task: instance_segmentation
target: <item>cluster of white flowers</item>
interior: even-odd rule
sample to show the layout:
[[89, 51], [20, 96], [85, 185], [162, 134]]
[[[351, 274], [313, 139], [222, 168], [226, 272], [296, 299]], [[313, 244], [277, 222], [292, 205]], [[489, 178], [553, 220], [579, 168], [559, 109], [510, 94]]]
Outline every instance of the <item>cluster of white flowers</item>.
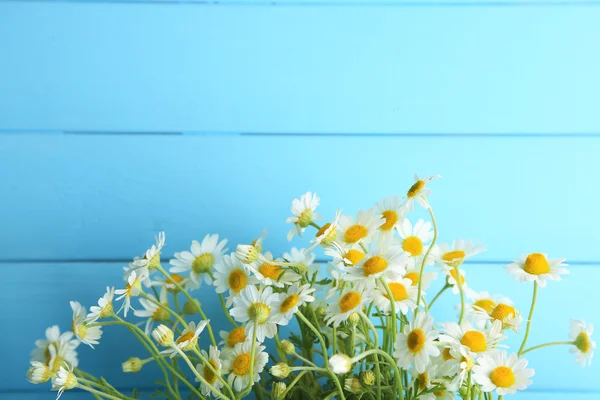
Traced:
[[[192, 398], [241, 399], [254, 390], [258, 398], [285, 399], [304, 393], [316, 398], [359, 399], [368, 394], [368, 398], [412, 400], [453, 399], [456, 393], [465, 400], [499, 398], [527, 388], [534, 373], [523, 354], [552, 345], [568, 345], [583, 366], [591, 361], [596, 344], [591, 338], [593, 327], [582, 321], [572, 321], [568, 341], [545, 343], [526, 348], [538, 289], [568, 273], [563, 259], [550, 259], [543, 253], [527, 254], [505, 268], [521, 282], [532, 283], [534, 294], [522, 344], [517, 352], [507, 353], [503, 344], [508, 334], [516, 334], [524, 320], [509, 298], [475, 291], [467, 282], [463, 262], [486, 249], [470, 240], [457, 240], [448, 244], [437, 244], [437, 226], [428, 198], [430, 181], [438, 177], [416, 178], [403, 200], [398, 196], [383, 199], [370, 209], [347, 216], [338, 211], [328, 223], [318, 225], [322, 217], [315, 212], [321, 200], [310, 192], [293, 201], [288, 240], [314, 227], [314, 235], [306, 249], [294, 248], [278, 257], [264, 250], [265, 233], [249, 244], [239, 244], [234, 252], [228, 252], [227, 241], [214, 234], [191, 243], [189, 250], [174, 253], [169, 272], [161, 265], [161, 253], [166, 243], [164, 233], [159, 234], [154, 245], [126, 267], [123, 288], [110, 288], [89, 310], [73, 300], [72, 332], [61, 333], [56, 325], [46, 330], [46, 339], [37, 341], [27, 377], [35, 384], [51, 381], [59, 396], [66, 390], [78, 388], [104, 398], [132, 399], [109, 384], [78, 368], [77, 347], [82, 343], [92, 347], [100, 344], [103, 326], [124, 325], [144, 345], [148, 353], [145, 358], [131, 357], [121, 365], [125, 373], [139, 372], [147, 362], [157, 363], [163, 374], [164, 386], [157, 388], [156, 396], [179, 400], [180, 389], [189, 391]], [[198, 299], [190, 294], [199, 287], [213, 287], [232, 328], [220, 331], [221, 341], [217, 343], [211, 324]], [[436, 323], [429, 311], [447, 289], [460, 299], [458, 322]], [[416, 203], [429, 212], [431, 221], [409, 219]], [[325, 269], [316, 264], [314, 251], [321, 247], [330, 261]], [[427, 297], [431, 282], [439, 276], [446, 283], [433, 297]], [[279, 336], [280, 328], [294, 321], [291, 335], [283, 341]], [[199, 336], [206, 330], [211, 343], [208, 350], [200, 349]], [[266, 340], [273, 339], [276, 355], [266, 353]], [[270, 379], [262, 372], [271, 358]], [[130, 310], [138, 320], [134, 323], [126, 321]], [[121, 301], [117, 312], [112, 303]]]

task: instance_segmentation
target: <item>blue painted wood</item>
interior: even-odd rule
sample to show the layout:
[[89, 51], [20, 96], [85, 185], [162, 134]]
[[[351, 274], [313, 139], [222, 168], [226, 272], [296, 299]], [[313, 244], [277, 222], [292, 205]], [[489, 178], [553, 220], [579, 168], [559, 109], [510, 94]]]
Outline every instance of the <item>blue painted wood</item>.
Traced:
[[600, 88], [598, 44], [600, 7], [504, 7], [500, 1], [493, 7], [419, 7], [416, 2], [409, 7], [378, 6], [204, 6], [200, 4], [129, 4], [29, 2], [1, 2], [0, 7], [0, 91], [1, 129], [48, 129], [67, 130], [249, 132], [372, 132], [507, 133], [522, 132], [578, 133], [600, 132], [600, 125], [596, 107]]
[[[600, 261], [595, 239], [600, 210], [589, 202], [600, 194], [593, 183], [600, 168], [600, 138], [557, 139], [527, 138], [413, 138], [204, 136], [2, 135], [0, 139], [0, 179], [4, 186], [2, 203], [5, 210], [0, 238], [0, 260], [129, 259], [147, 249], [157, 231], [167, 231], [167, 256], [188, 247], [192, 239], [201, 239], [206, 233], [219, 233], [230, 240], [229, 248], [252, 241], [266, 227], [270, 233], [264, 245], [279, 254], [290, 246], [286, 239], [291, 200], [307, 191], [315, 191], [322, 199], [321, 212], [330, 219], [339, 207], [349, 214], [371, 206], [379, 199], [392, 194], [403, 194], [412, 183], [413, 173], [444, 175], [442, 179], [433, 182], [431, 201], [439, 221], [441, 242], [465, 237], [480, 240], [490, 248], [477, 259], [505, 261], [536, 250], [577, 262]], [[306, 241], [295, 239], [293, 245], [306, 246]]]

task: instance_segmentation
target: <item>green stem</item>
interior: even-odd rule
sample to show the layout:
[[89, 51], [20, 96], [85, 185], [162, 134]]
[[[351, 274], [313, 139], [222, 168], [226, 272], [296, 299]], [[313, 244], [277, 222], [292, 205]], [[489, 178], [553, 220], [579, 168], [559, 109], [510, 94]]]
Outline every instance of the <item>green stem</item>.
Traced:
[[92, 388], [81, 384], [78, 384], [76, 387], [94, 394], [113, 400], [124, 400], [122, 399], [131, 400], [136, 400], [132, 398], [124, 396], [122, 397], [116, 397], [111, 395]]
[[207, 381], [204, 378], [197, 370], [191, 362], [185, 353], [174, 343], [171, 347], [177, 352], [192, 371], [198, 380], [208, 387], [212, 391], [214, 395], [225, 400], [229, 399], [224, 395]]
[[199, 358], [202, 363], [209, 368], [210, 371], [216, 376], [219, 381], [221, 381], [233, 398], [235, 398], [235, 396], [231, 387], [227, 381], [222, 377], [220, 371], [217, 371], [213, 366], [202, 354], [197, 348], [193, 348], [192, 350]]
[[274, 400], [285, 399], [286, 396], [289, 391], [293, 388], [306, 372], [307, 371], [302, 371], [290, 384], [282, 394]]
[[462, 323], [464, 316], [465, 303], [464, 292], [462, 282], [462, 277], [460, 273], [460, 264], [458, 264], [454, 266], [454, 270], [456, 275], [456, 279], [459, 290], [461, 302], [461, 309], [458, 323], [459, 325]]
[[451, 287], [451, 285], [450, 285], [446, 283], [446, 284], [436, 295], [432, 300], [429, 305], [429, 309], [431, 309], [432, 306], [438, 299], [447, 289]]
[[436, 220], [430, 205], [429, 204], [428, 210], [432, 220], [434, 231], [434, 236], [432, 241], [428, 248], [428, 249], [423, 258], [421, 265], [419, 277], [417, 299], [417, 303], [416, 307], [415, 312], [412, 316], [416, 316], [420, 303], [421, 299], [422, 289], [422, 278], [427, 259], [430, 253], [436, 242], [438, 234]]
[[219, 296], [220, 302], [224, 313], [229, 321], [236, 329], [238, 326], [237, 324], [230, 314], [228, 309], [227, 308], [222, 294], [221, 293], [217, 296]]
[[522, 351], [521, 355], [523, 355], [531, 351], [541, 348], [549, 346], [560, 345], [575, 345], [575, 342], [571, 341], [558, 341], [556, 342], [550, 342], [534, 346]]
[[157, 301], [150, 296], [142, 292], [141, 291], [140, 296], [141, 296], [149, 301], [167, 312], [174, 317], [185, 327], [187, 327], [187, 324], [184, 319], [180, 316], [174, 311], [160, 302]]
[[253, 332], [251, 344], [252, 345], [251, 352], [250, 364], [249, 377], [249, 382], [248, 387], [244, 389], [241, 393], [239, 393], [237, 399], [241, 399], [247, 395], [251, 390], [254, 383], [254, 367], [256, 352], [256, 347], [257, 325], [256, 321], [253, 325]]
[[533, 315], [537, 298], [537, 295], [538, 285], [537, 281], [534, 281], [534, 286], [533, 293], [532, 302], [529, 314], [524, 338], [518, 353], [519, 358], [522, 355], [526, 345], [529, 336], [531, 325]]
[[398, 395], [400, 396], [400, 400], [404, 400], [404, 390], [402, 380], [402, 376], [399, 369], [394, 360], [390, 355], [383, 351], [379, 349], [373, 349], [365, 352], [352, 360], [357, 362], [361, 359], [371, 354], [377, 354], [382, 356], [393, 369], [396, 379], [395, 379], [397, 387]]

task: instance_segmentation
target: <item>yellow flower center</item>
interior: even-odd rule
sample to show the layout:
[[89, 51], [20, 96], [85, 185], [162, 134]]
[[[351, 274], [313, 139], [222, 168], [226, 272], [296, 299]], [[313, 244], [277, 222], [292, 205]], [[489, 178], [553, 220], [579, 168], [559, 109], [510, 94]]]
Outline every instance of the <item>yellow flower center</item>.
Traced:
[[513, 372], [510, 368], [503, 366], [498, 366], [491, 372], [490, 377], [491, 382], [496, 386], [502, 388], [508, 388], [512, 386], [515, 382], [515, 376]]
[[74, 320], [72, 323], [72, 330], [76, 335], [79, 339], [84, 339], [87, 335], [87, 326], [83, 323], [76, 325]]
[[344, 241], [347, 243], [356, 243], [362, 239], [367, 236], [368, 230], [362, 225], [357, 224], [349, 227], [344, 234]]
[[[169, 319], [169, 313], [161, 307], [157, 307], [157, 308], [153, 313], [151, 317], [152, 320], [157, 321], [164, 321]], [[164, 305], [168, 306], [167, 304]]]
[[537, 253], [533, 253], [528, 255], [524, 264], [523, 269], [526, 272], [533, 275], [539, 275], [548, 273], [551, 269], [547, 259], [543, 254]]
[[353, 249], [351, 249], [346, 253], [347, 254], [343, 257], [349, 261], [350, 261], [351, 265], [355, 265], [357, 264], [364, 259], [365, 255], [365, 254], [360, 251]]
[[575, 341], [575, 346], [584, 354], [589, 352], [591, 348], [590, 338], [586, 332], [580, 332], [577, 337]]
[[421, 254], [423, 250], [423, 244], [420, 238], [419, 238], [415, 236], [410, 236], [405, 239], [402, 245], [403, 250], [409, 253], [413, 256], [417, 256]]
[[373, 256], [364, 262], [362, 267], [364, 275], [367, 276], [373, 275], [384, 271], [388, 267], [388, 262], [384, 258], [380, 256]]
[[[454, 278], [455, 282], [458, 282], [456, 270], [455, 269], [451, 269], [449, 273], [450, 273], [451, 277]], [[465, 283], [465, 279], [463, 275], [461, 273], [461, 285], [464, 285]]]
[[[389, 289], [395, 301], [400, 301], [404, 300], [408, 298], [408, 294], [406, 288], [402, 283], [396, 282], [392, 282], [388, 284]], [[386, 294], [384, 294], [385, 297], [389, 299], [389, 296]]]
[[313, 216], [313, 211], [310, 209], [305, 209], [301, 214], [298, 218], [298, 219], [297, 223], [300, 227], [305, 228], [312, 222]]
[[214, 255], [210, 253], [205, 253], [196, 257], [192, 263], [192, 270], [197, 274], [206, 273], [210, 271], [214, 263], [215, 259]]
[[440, 390], [442, 391], [437, 391], [433, 393], [435, 397], [441, 397], [445, 396], [446, 392], [445, 390]]
[[260, 302], [252, 303], [248, 309], [248, 315], [252, 321], [260, 325], [262, 325], [266, 323], [270, 314], [271, 310], [267, 304]]
[[265, 278], [269, 278], [273, 280], [277, 281], [279, 277], [282, 273], [283, 271], [281, 267], [279, 266], [266, 263], [263, 263], [259, 269], [259, 271]]
[[407, 339], [407, 346], [410, 351], [414, 354], [418, 353], [424, 348], [426, 340], [425, 332], [418, 328], [413, 330], [408, 334]]
[[419, 273], [415, 272], [409, 272], [403, 277], [409, 279], [410, 279], [412, 283], [412, 286], [416, 286], [418, 284], [419, 280]]
[[358, 292], [353, 291], [349, 291], [343, 296], [341, 298], [339, 302], [339, 306], [342, 313], [345, 313], [357, 307], [361, 303], [362, 297]]
[[[217, 379], [217, 377], [215, 373], [206, 365], [204, 365], [203, 372], [203, 376], [206, 381], [208, 381], [208, 383], [213, 384]], [[215, 371], [217, 371], [217, 363], [213, 360], [212, 359], [207, 362], [212, 366]]]
[[188, 350], [194, 347], [197, 342], [197, 336], [195, 336], [195, 332], [190, 330], [186, 332], [176, 339], [176, 344], [179, 345], [187, 341], [190, 341], [181, 349], [184, 350]]
[[453, 360], [455, 358], [451, 355], [451, 351], [450, 348], [444, 348], [442, 352], [442, 356], [445, 361]]
[[468, 347], [472, 351], [477, 353], [485, 351], [487, 349], [486, 344], [486, 340], [484, 334], [478, 331], [473, 330], [471, 331], [467, 331], [463, 336], [460, 342], [464, 345]]
[[407, 197], [412, 198], [418, 195], [424, 187], [426, 182], [422, 180], [418, 180], [410, 187], [407, 193]]
[[[167, 289], [171, 291], [177, 291], [177, 289], [174, 284], [179, 284], [180, 286], [183, 281], [183, 277], [178, 274], [173, 273], [175, 274], [170, 274], [169, 279], [168, 277], [166, 281], [167, 285]], [[168, 286], [170, 285], [171, 287]]]
[[47, 364], [52, 372], [54, 373], [58, 372], [61, 366], [65, 366], [66, 367], [68, 365], [66, 361], [62, 356], [58, 355], [57, 354], [53, 360], [49, 360]]
[[427, 372], [422, 372], [424, 373], [419, 374], [417, 378], [418, 383], [419, 385], [419, 389], [422, 390], [423, 390], [428, 386], [429, 382], [429, 377]]
[[244, 353], [237, 355], [232, 364], [233, 371], [236, 375], [241, 376], [248, 374], [250, 370], [251, 355], [247, 353]]
[[228, 279], [228, 283], [231, 290], [237, 293], [246, 287], [247, 283], [247, 278], [244, 272], [240, 270], [232, 270], [229, 275]]
[[490, 315], [494, 320], [497, 320], [504, 321], [505, 318], [513, 318], [516, 316], [516, 312], [515, 308], [507, 304], [501, 303], [500, 302], [493, 310]]
[[380, 226], [380, 229], [384, 231], [388, 231], [392, 229], [396, 224], [397, 223], [399, 218], [397, 213], [395, 211], [391, 210], [387, 210], [382, 212], [382, 216], [383, 216], [385, 220], [384, 224]]
[[283, 313], [287, 312], [295, 306], [296, 306], [299, 300], [299, 296], [296, 294], [292, 294], [282, 301], [281, 305], [280, 306], [280, 311]]
[[479, 299], [481, 300], [477, 300], [474, 304], [474, 306], [479, 308], [489, 313], [493, 310], [496, 305], [496, 304], [493, 300], [489, 299]]
[[460, 250], [455, 250], [442, 254], [442, 259], [447, 262], [450, 262], [464, 259], [466, 255], [464, 251]]
[[[322, 243], [326, 244], [331, 242], [336, 239], [336, 228], [334, 227], [322, 241]], [[319, 237], [325, 234], [326, 231], [331, 227], [331, 223], [326, 223], [318, 230], [315, 236], [315, 237]]]
[[243, 343], [246, 339], [245, 328], [243, 327], [239, 327], [234, 329], [228, 334], [227, 339], [227, 343], [229, 347], [233, 347], [237, 344], [239, 343]]

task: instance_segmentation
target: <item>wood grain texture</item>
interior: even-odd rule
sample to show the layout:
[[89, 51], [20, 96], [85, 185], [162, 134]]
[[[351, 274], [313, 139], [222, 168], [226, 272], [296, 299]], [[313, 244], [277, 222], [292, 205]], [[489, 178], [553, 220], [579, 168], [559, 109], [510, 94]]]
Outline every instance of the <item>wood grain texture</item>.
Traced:
[[0, 128], [101, 131], [209, 132], [386, 133], [599, 133], [600, 125], [596, 107], [600, 90], [600, 57], [598, 52], [600, 7], [504, 6], [502, 0], [491, 7], [418, 6], [418, 1], [409, 6], [268, 6], [149, 3], [129, 4], [74, 2], [0, 2], [0, 49], [3, 61], [0, 65]]

